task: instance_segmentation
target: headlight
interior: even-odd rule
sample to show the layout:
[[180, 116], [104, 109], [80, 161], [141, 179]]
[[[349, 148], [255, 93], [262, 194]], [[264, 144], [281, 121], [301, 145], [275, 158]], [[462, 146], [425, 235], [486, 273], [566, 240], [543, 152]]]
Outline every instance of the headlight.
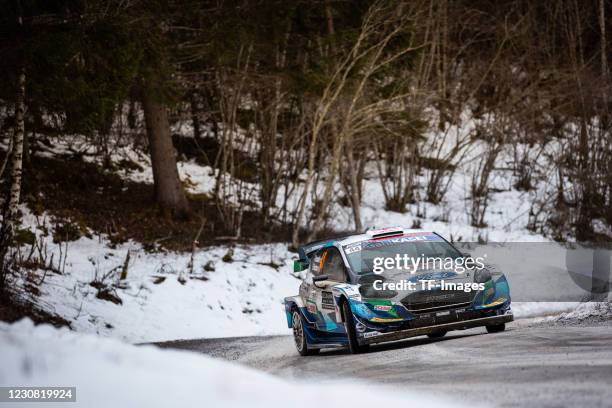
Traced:
[[360, 284], [359, 291], [363, 298], [383, 299], [387, 299], [395, 297], [399, 293], [394, 290], [383, 289], [382, 283], [388, 280], [383, 276], [375, 274], [369, 274], [361, 277], [359, 281]]
[[398, 292], [391, 290], [378, 290], [374, 288], [372, 284], [362, 284], [359, 288], [360, 295], [365, 298], [369, 298], [388, 299], [397, 296]]
[[474, 277], [474, 281], [477, 283], [484, 283], [492, 279], [492, 277], [491, 272], [487, 269], [480, 269], [475, 272]]

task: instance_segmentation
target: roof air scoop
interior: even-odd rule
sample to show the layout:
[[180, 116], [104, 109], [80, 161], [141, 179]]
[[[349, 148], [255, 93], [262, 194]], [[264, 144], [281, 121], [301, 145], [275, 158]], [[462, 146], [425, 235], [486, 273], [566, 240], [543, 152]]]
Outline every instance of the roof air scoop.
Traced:
[[403, 228], [399, 227], [390, 227], [386, 228], [370, 228], [365, 233], [373, 238], [377, 238], [395, 236], [404, 234]]

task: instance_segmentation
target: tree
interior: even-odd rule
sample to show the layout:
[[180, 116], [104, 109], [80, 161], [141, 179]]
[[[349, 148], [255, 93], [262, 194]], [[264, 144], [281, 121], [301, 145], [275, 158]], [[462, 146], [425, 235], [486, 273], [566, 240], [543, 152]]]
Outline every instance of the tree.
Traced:
[[[25, 100], [26, 72], [22, 62], [18, 76], [17, 91], [15, 101], [15, 124], [12, 144], [11, 159], [10, 186], [10, 192], [9, 199], [5, 204], [5, 208], [3, 212], [3, 223], [0, 229], [0, 295], [4, 290], [6, 277], [7, 277], [8, 260], [6, 259], [9, 247], [12, 243], [14, 233], [15, 225], [18, 220], [19, 200], [20, 202], [23, 161], [23, 150], [25, 127], [24, 115], [25, 113]], [[18, 23], [19, 27], [23, 27], [23, 17], [18, 9]]]
[[189, 214], [189, 206], [178, 174], [175, 151], [172, 141], [169, 124], [167, 107], [159, 100], [159, 96], [156, 92], [158, 88], [153, 84], [151, 79], [146, 79], [142, 91], [142, 101], [145, 119], [147, 136], [149, 144], [154, 181], [155, 194], [157, 202], [163, 210], [170, 211], [173, 217], [179, 219], [187, 218]]
[[[313, 239], [321, 229], [331, 201], [336, 175], [339, 171], [345, 146], [353, 141], [355, 136], [370, 132], [379, 126], [386, 116], [401, 109], [402, 102], [407, 96], [400, 87], [373, 100], [367, 96], [374, 92], [372, 88], [388, 80], [388, 68], [407, 59], [409, 54], [419, 48], [410, 32], [411, 22], [417, 17], [419, 9], [409, 12], [403, 9], [406, 4], [384, 1], [377, 1], [372, 4], [365, 14], [355, 39], [333, 65], [325, 87], [316, 103], [311, 126], [312, 132], [309, 152], [308, 173], [293, 234], [294, 246], [297, 241], [297, 233], [304, 213], [306, 198], [313, 181], [315, 158], [317, 154], [317, 143], [326, 130], [331, 135], [332, 151], [328, 173], [325, 183], [320, 208], [310, 226], [308, 238]], [[356, 230], [362, 229], [358, 195], [359, 187], [354, 173], [351, 182], [351, 200]]]
[[187, 219], [190, 213], [189, 204], [179, 177], [176, 160], [176, 153], [173, 145], [168, 114], [168, 107], [173, 101], [173, 93], [178, 86], [172, 79], [172, 75], [177, 72], [175, 43], [173, 41], [171, 29], [177, 14], [173, 4], [160, 1], [153, 1], [139, 4], [144, 11], [143, 16], [144, 24], [140, 27], [143, 31], [138, 34], [145, 50], [140, 67], [141, 84], [140, 91], [144, 114], [154, 180], [155, 196], [157, 203], [164, 212], [168, 212], [176, 219]]

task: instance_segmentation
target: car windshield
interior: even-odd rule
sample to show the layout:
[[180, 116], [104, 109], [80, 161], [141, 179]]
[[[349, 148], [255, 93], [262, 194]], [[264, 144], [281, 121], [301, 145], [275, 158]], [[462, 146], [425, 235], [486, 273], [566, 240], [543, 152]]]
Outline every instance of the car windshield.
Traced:
[[[375, 270], [375, 258], [390, 258], [397, 259], [398, 254], [403, 260], [406, 256], [410, 259], [410, 264], [418, 270], [432, 269], [439, 265], [432, 260], [461, 258], [463, 255], [451, 245], [436, 234], [426, 233], [416, 233], [382, 239], [375, 239], [349, 244], [343, 247], [351, 268], [356, 274], [369, 274]], [[385, 268], [385, 271], [400, 270], [402, 268]], [[423, 261], [416, 261], [419, 257]], [[413, 260], [420, 263], [415, 264]]]

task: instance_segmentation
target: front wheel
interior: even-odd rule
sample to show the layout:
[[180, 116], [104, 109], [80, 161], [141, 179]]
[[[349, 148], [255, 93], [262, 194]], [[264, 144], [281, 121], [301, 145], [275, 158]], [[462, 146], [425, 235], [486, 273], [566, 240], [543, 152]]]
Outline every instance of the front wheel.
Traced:
[[490, 333], [494, 333], [503, 332], [505, 329], [505, 323], [500, 323], [502, 324], [491, 325], [487, 325], [486, 328], [487, 332]]
[[434, 339], [440, 338], [444, 337], [447, 333], [447, 331], [438, 331], [431, 333], [427, 334], [428, 337]]
[[355, 320], [348, 301], [342, 301], [342, 308], [344, 320], [344, 323], [348, 339], [350, 352], [354, 354], [365, 352], [369, 349], [369, 345], [360, 345], [357, 340], [356, 332], [355, 327]]
[[300, 355], [305, 356], [310, 355], [317, 354], [320, 350], [309, 348], [308, 344], [306, 340], [306, 336], [301, 315], [298, 310], [294, 309], [292, 315], [292, 327], [295, 345], [296, 345], [296, 348]]

